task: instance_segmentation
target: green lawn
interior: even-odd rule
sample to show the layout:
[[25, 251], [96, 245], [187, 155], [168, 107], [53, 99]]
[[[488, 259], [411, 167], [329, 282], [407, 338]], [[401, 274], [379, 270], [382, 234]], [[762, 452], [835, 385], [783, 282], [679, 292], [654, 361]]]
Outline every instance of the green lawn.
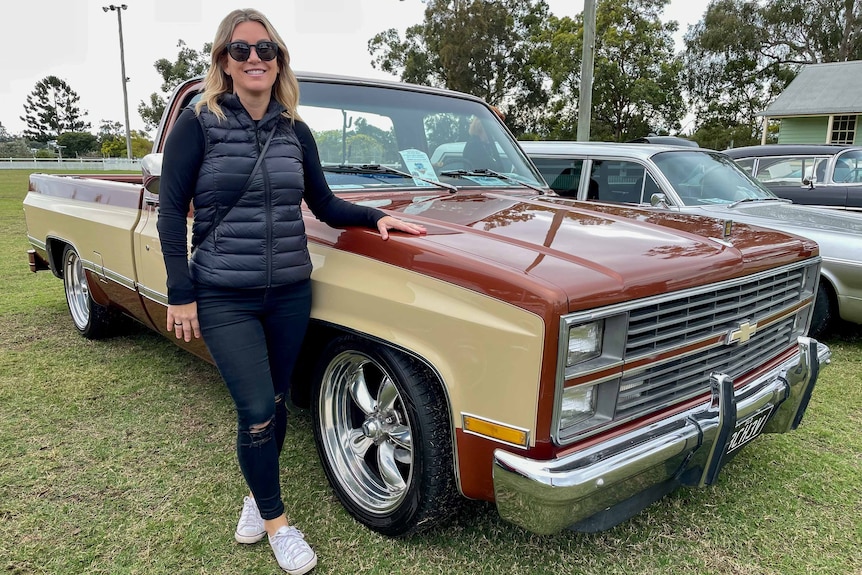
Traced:
[[[26, 259], [27, 242], [21, 203], [27, 188], [27, 171], [0, 170], [0, 572], [12, 575], [32, 573], [73, 574], [280, 573], [265, 542], [245, 547], [233, 541], [233, 531], [245, 489], [235, 461], [233, 406], [214, 368], [144, 329], [98, 343], [78, 337], [68, 316], [61, 282], [48, 272], [30, 274]], [[292, 413], [283, 458], [283, 486], [289, 518], [303, 530], [320, 557], [316, 573], [417, 573], [570, 574], [862, 574], [862, 329], [847, 326], [828, 340], [834, 363], [823, 371], [803, 424], [795, 433], [759, 438], [725, 468], [718, 484], [707, 489], [680, 489], [630, 521], [602, 534], [561, 533], [543, 538], [500, 520], [492, 504], [465, 501], [463, 512], [442, 529], [403, 540], [385, 539], [357, 524], [344, 512], [328, 487], [314, 449], [308, 412]]]

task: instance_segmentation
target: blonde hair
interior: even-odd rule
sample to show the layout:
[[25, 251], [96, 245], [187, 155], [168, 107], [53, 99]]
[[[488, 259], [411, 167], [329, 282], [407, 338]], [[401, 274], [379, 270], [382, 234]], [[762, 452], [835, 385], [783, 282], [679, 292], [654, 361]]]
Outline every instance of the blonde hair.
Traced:
[[266, 17], [260, 12], [254, 9], [238, 9], [229, 13], [221, 22], [217, 30], [211, 49], [211, 64], [204, 80], [204, 87], [199, 101], [194, 108], [197, 114], [205, 104], [219, 119], [224, 119], [225, 115], [218, 103], [219, 96], [233, 92], [233, 79], [225, 73], [223, 66], [228, 56], [226, 48], [237, 25], [244, 22], [258, 22], [264, 27], [271, 40], [278, 45], [277, 63], [278, 67], [278, 74], [272, 89], [272, 96], [286, 108], [283, 115], [291, 120], [300, 119], [297, 112], [299, 97], [299, 84], [290, 66], [289, 53], [283, 40]]

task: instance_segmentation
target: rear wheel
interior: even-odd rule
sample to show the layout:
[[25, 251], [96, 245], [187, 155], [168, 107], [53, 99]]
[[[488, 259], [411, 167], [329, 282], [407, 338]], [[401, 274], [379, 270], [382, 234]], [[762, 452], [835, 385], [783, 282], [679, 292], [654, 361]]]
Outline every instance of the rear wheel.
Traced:
[[831, 325], [835, 316], [835, 305], [834, 300], [830, 286], [821, 278], [816, 296], [812, 315], [812, 319], [808, 335], [816, 339], [821, 337], [827, 332]]
[[63, 253], [63, 278], [67, 304], [74, 324], [79, 333], [88, 339], [97, 339], [109, 335], [115, 320], [115, 313], [107, 307], [97, 303], [92, 299], [86, 276], [81, 259], [74, 248], [70, 246], [66, 246]]
[[327, 477], [340, 501], [354, 518], [371, 529], [389, 536], [400, 536], [431, 527], [449, 516], [454, 506], [455, 496], [452, 449], [448, 409], [439, 383], [426, 366], [399, 352], [353, 336], [343, 336], [334, 340], [327, 346], [314, 380], [312, 416], [316, 445]]

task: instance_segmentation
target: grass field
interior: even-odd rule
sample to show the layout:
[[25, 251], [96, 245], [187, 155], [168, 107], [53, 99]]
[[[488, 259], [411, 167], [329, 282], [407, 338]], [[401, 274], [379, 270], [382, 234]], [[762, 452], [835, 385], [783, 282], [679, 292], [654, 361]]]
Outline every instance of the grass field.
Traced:
[[[265, 542], [245, 547], [233, 541], [233, 531], [245, 489], [235, 459], [233, 406], [214, 368], [142, 328], [106, 341], [90, 342], [77, 335], [68, 316], [61, 282], [48, 272], [30, 274], [26, 260], [27, 241], [21, 202], [27, 190], [27, 172], [0, 170], [0, 572], [7, 574], [211, 574], [280, 572]], [[292, 413], [282, 462], [285, 502], [290, 520], [302, 529], [320, 557], [316, 573], [445, 574], [763, 574], [862, 575], [862, 329], [846, 326], [828, 340], [834, 363], [823, 371], [802, 426], [791, 434], [761, 437], [726, 466], [717, 485], [702, 490], [680, 489], [621, 526], [600, 534], [561, 533], [546, 537], [535, 536], [501, 520], [492, 504], [465, 501], [463, 511], [441, 530], [397, 541], [378, 536], [351, 520], [331, 493], [317, 459], [307, 411]]]

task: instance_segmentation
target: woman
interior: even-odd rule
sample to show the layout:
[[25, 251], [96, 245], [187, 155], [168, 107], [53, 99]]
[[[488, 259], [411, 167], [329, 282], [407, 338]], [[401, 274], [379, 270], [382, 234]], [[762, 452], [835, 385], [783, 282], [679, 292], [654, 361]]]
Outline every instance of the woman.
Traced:
[[[311, 305], [310, 274], [312, 269], [300, 206], [303, 198], [317, 218], [332, 226], [362, 225], [378, 229], [384, 241], [392, 229], [422, 235], [424, 228], [336, 198], [326, 184], [311, 131], [297, 115], [299, 89], [284, 42], [266, 18], [256, 10], [236, 10], [227, 15], [218, 28], [200, 102], [181, 113], [165, 145], [158, 226], [168, 277], [167, 329], [186, 341], [202, 336], [236, 404], [238, 421], [237, 450], [239, 464], [251, 493], [245, 499], [234, 538], [241, 543], [255, 543], [267, 535], [280, 566], [290, 574], [304, 574], [315, 566], [318, 559], [300, 531], [288, 524], [280, 490], [279, 457], [285, 437], [287, 414], [285, 396], [309, 318]], [[190, 202], [195, 203], [191, 260], [187, 256], [186, 217]]]

